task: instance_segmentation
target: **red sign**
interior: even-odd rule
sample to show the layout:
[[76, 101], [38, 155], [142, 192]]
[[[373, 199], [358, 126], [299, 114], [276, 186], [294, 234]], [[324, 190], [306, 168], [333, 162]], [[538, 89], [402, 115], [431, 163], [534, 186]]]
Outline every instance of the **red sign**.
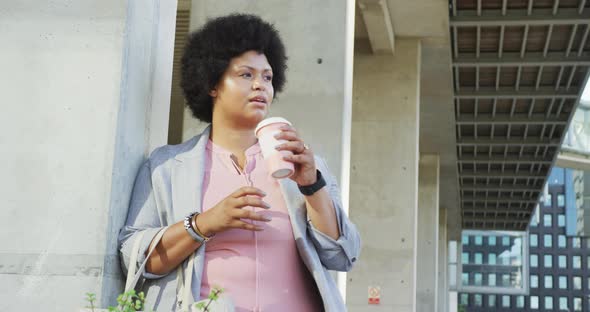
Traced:
[[380, 295], [381, 291], [379, 286], [369, 286], [368, 289], [368, 303], [371, 304], [380, 304]]

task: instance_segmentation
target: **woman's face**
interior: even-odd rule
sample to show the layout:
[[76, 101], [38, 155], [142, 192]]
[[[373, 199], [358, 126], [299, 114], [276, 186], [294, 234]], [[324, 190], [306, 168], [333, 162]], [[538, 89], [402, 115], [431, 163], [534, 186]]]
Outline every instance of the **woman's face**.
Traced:
[[228, 67], [219, 82], [216, 88], [209, 93], [213, 98], [213, 120], [216, 121], [228, 122], [240, 128], [253, 128], [262, 120], [266, 117], [273, 99], [274, 93], [272, 82], [273, 73], [265, 55], [254, 51], [248, 51], [239, 56], [232, 59]]

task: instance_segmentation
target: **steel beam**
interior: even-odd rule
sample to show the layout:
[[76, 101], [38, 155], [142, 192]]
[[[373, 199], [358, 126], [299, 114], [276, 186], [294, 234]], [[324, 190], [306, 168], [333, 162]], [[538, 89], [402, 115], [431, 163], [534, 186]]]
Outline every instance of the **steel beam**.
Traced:
[[486, 115], [481, 115], [477, 117], [467, 115], [463, 115], [456, 119], [456, 124], [460, 125], [473, 124], [505, 124], [528, 125], [533, 125], [554, 124], [563, 125], [567, 124], [567, 118], [548, 118], [543, 114], [535, 114], [529, 118], [526, 114], [518, 115], [512, 117], [508, 114], [496, 114], [496, 116]]
[[503, 15], [500, 10], [487, 10], [483, 12], [481, 16], [478, 16], [476, 11], [468, 10], [459, 10], [456, 16], [451, 17], [450, 25], [459, 27], [494, 26], [523, 26], [528, 25], [532, 26], [551, 25], [570, 25], [589, 24], [590, 14], [587, 12], [578, 13], [578, 9], [565, 8], [559, 10], [558, 14], [553, 14], [552, 9], [539, 9], [535, 10], [535, 14], [527, 15], [527, 10], [510, 10], [509, 14]]

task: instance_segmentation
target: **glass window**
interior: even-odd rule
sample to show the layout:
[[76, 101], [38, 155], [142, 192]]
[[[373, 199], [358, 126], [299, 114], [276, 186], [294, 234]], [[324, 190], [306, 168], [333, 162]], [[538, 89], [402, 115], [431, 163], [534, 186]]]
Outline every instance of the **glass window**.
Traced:
[[575, 269], [580, 269], [581, 267], [581, 256], [573, 256], [572, 259], [572, 268]]
[[530, 275], [530, 287], [533, 288], [537, 288], [539, 287], [538, 282], [538, 275]]
[[538, 247], [538, 235], [536, 234], [530, 234], [529, 238], [530, 242], [530, 247]]
[[559, 289], [567, 289], [567, 276], [559, 276], [558, 279]]
[[553, 287], [553, 277], [550, 275], [545, 275], [544, 280], [544, 288], [548, 289], [552, 289]]
[[497, 245], [496, 244], [496, 236], [494, 235], [492, 235], [488, 237], [488, 245], [493, 246]]
[[483, 256], [482, 253], [476, 253], [474, 254], [475, 258], [474, 260], [475, 264], [482, 264], [483, 262], [483, 258], [482, 260]]
[[558, 247], [561, 248], [566, 248], [567, 246], [566, 240], [566, 236], [564, 235], [558, 235]]
[[502, 298], [502, 307], [510, 307], [510, 296], [508, 295], [503, 295]]
[[552, 227], [552, 215], [548, 213], [546, 214], [544, 214], [543, 223], [544, 226], [547, 227]]
[[483, 240], [481, 235], [476, 235], [475, 238], [475, 245], [482, 245]]
[[565, 227], [565, 215], [563, 214], [558, 214], [558, 226], [561, 227]]
[[467, 273], [462, 273], [462, 285], [469, 285], [469, 274]]
[[488, 276], [488, 285], [491, 286], [496, 286], [496, 274], [494, 273], [489, 273]]
[[563, 255], [559, 255], [558, 258], [558, 267], [561, 268], [567, 268], [567, 256]]
[[464, 305], [468, 305], [469, 297], [469, 295], [467, 294], [462, 293], [460, 296], [460, 304]]
[[500, 255], [501, 264], [504, 265], [509, 265], [510, 263], [510, 257], [509, 253], [504, 253]]
[[559, 309], [562, 310], [569, 310], [568, 305], [568, 298], [566, 297], [559, 297]]
[[475, 294], [474, 297], [474, 305], [477, 307], [481, 307], [482, 305], [482, 295], [480, 294]]
[[502, 245], [505, 246], [509, 246], [510, 244], [510, 237], [508, 236], [502, 236]]
[[558, 194], [557, 199], [557, 203], [558, 207], [564, 207], [565, 205], [565, 195], [563, 194]]
[[574, 297], [573, 301], [574, 311], [582, 311], [582, 299], [579, 297]]
[[539, 308], [539, 297], [537, 296], [530, 296], [530, 308], [535, 310]]
[[496, 265], [496, 254], [494, 253], [489, 253], [488, 256], [488, 264], [492, 265]]
[[469, 262], [469, 253], [467, 252], [463, 252], [462, 255], [462, 263], [464, 264], [468, 264]]
[[550, 310], [554, 309], [553, 308], [553, 297], [549, 296], [546, 296], [545, 299], [545, 309]]
[[530, 257], [530, 266], [533, 267], [538, 267], [538, 255], [534, 254], [531, 254]]
[[522, 245], [521, 238], [519, 237], [515, 237], [513, 241], [512, 240], [512, 245], [520, 246]]
[[552, 235], [550, 234], [545, 234], [544, 237], [544, 247], [551, 248], [552, 246]]
[[508, 274], [502, 274], [502, 286], [510, 286], [510, 275]]
[[488, 307], [495, 307], [496, 305], [496, 295], [488, 295]]
[[546, 194], [548, 195], [544, 196], [544, 205], [548, 207], [549, 207], [553, 204], [551, 203], [552, 201], [552, 195], [550, 194]]
[[469, 236], [464, 234], [462, 236], [462, 245], [468, 245], [469, 243]]
[[573, 279], [573, 289], [576, 290], [581, 290], [582, 288], [582, 278], [579, 276], [574, 276]]
[[474, 284], [477, 286], [481, 286], [482, 284], [482, 273], [475, 273], [474, 276]]
[[580, 237], [572, 237], [572, 247], [575, 248], [580, 248], [581, 246], [581, 241]]
[[552, 268], [552, 255], [544, 255], [544, 267], [547, 268]]
[[524, 296], [522, 295], [520, 295], [516, 297], [516, 307], [519, 308], [524, 308]]

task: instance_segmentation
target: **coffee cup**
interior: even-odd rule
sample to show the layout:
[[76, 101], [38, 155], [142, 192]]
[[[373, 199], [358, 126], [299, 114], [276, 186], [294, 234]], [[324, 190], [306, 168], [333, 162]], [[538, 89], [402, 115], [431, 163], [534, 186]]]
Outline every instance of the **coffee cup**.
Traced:
[[283, 157], [293, 155], [292, 151], [285, 150], [277, 151], [275, 147], [288, 141], [276, 139], [274, 136], [282, 131], [280, 127], [286, 124], [291, 125], [289, 121], [280, 117], [273, 117], [262, 120], [257, 126], [255, 130], [255, 134], [259, 142], [263, 156], [266, 162], [272, 177], [279, 179], [290, 177], [294, 172], [294, 163], [284, 160]]

